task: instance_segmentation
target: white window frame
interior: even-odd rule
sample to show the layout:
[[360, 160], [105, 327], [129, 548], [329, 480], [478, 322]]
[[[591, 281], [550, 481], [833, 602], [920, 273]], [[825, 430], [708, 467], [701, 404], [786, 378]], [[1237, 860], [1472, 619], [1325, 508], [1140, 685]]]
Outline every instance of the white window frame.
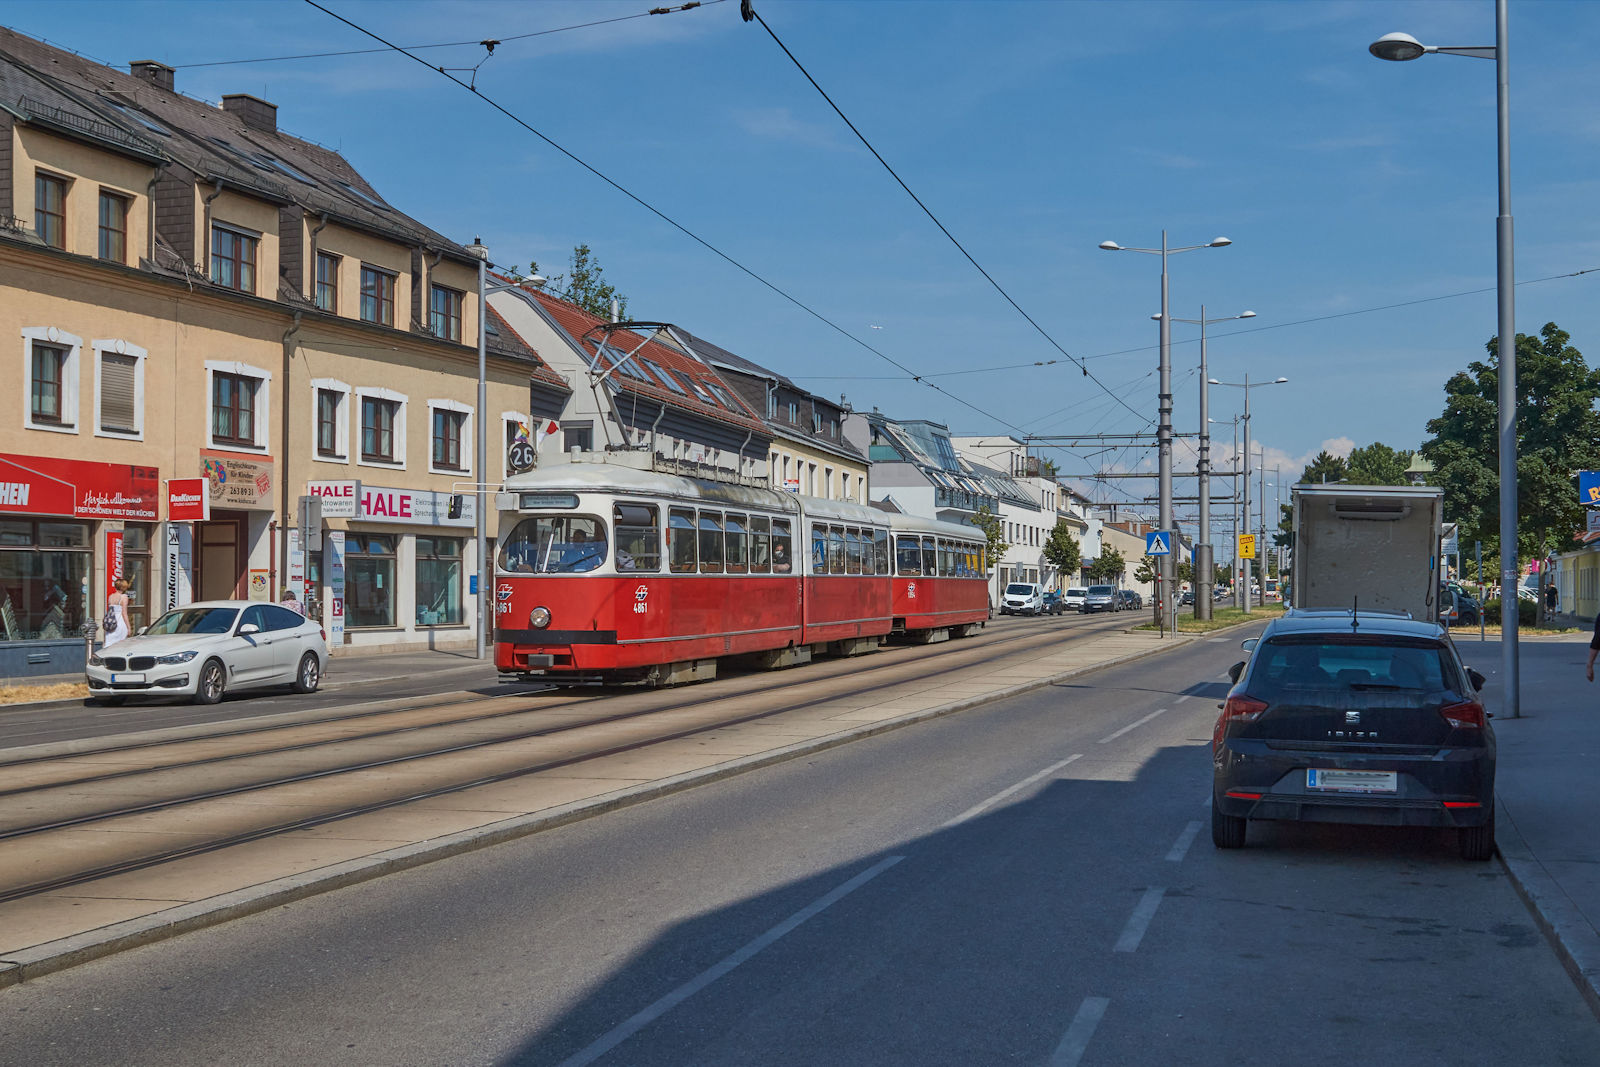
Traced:
[[[529, 428], [531, 435], [537, 432], [531, 414], [512, 411], [502, 411], [500, 418], [501, 428], [500, 434], [496, 441], [496, 445], [500, 450], [500, 464], [503, 481], [512, 476], [507, 460], [506, 449], [504, 442], [506, 438], [505, 428], [525, 423]], [[431, 442], [430, 444], [430, 459], [431, 457]], [[530, 445], [532, 440], [530, 435]]]
[[[26, 385], [21, 391], [23, 410], [23, 424], [26, 428], [66, 434], [77, 434], [79, 430], [79, 407], [80, 355], [83, 342], [81, 338], [53, 326], [22, 328], [21, 333], [24, 364], [21, 379]], [[66, 349], [67, 355], [62, 364], [62, 406], [63, 424], [59, 425], [45, 422], [34, 422], [32, 410], [32, 391], [33, 349], [35, 341]]]
[[[204, 364], [205, 374], [204, 388], [205, 436], [207, 449], [248, 454], [267, 454], [270, 449], [270, 403], [272, 375], [270, 371], [239, 362], [206, 360]], [[258, 379], [260, 384], [256, 390], [253, 424], [255, 435], [253, 445], [245, 447], [226, 442], [220, 443], [214, 439], [214, 421], [212, 409], [214, 398], [214, 376], [217, 372]]]
[[834, 494], [834, 472], [832, 466], [824, 466], [824, 495], [826, 499], [835, 499]]
[[[95, 356], [94, 436], [125, 440], [144, 441], [145, 413], [145, 371], [148, 353], [146, 349], [121, 339], [97, 339], [90, 342]], [[134, 380], [134, 432], [130, 433], [103, 429], [101, 412], [103, 358], [104, 354], [114, 354], [135, 359]]]
[[[334, 379], [312, 379], [311, 386], [312, 459], [317, 462], [346, 465], [350, 462], [350, 419], [352, 387], [347, 383]], [[318, 404], [319, 394], [323, 389], [341, 394], [335, 421], [335, 436], [341, 452], [339, 456], [322, 456], [317, 448]]]
[[[476, 425], [475, 414], [471, 406], [446, 398], [431, 398], [427, 400], [428, 410], [428, 438], [427, 459], [429, 473], [445, 475], [472, 475], [474, 466], [476, 449]], [[461, 468], [436, 467], [433, 462], [432, 441], [432, 432], [434, 413], [441, 410], [454, 412], [464, 415], [461, 431]]]
[[[408, 404], [408, 396], [392, 390], [376, 387], [362, 388], [358, 387], [354, 392], [352, 415], [362, 410], [364, 400], [368, 398], [389, 400], [398, 403], [393, 432], [396, 460], [392, 461], [369, 460], [362, 458], [361, 444], [354, 444], [351, 449], [351, 459], [360, 466], [397, 470], [405, 470], [407, 453], [406, 420]], [[357, 416], [352, 419], [354, 439], [359, 442], [362, 431], [361, 419]]]

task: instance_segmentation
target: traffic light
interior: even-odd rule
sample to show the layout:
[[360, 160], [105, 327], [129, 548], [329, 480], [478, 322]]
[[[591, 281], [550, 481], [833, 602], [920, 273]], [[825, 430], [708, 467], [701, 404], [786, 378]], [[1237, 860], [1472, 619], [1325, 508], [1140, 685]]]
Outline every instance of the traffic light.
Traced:
[[448, 518], [453, 519], [459, 519], [462, 515], [464, 508], [464, 497], [460, 494], [452, 494], [448, 506]]

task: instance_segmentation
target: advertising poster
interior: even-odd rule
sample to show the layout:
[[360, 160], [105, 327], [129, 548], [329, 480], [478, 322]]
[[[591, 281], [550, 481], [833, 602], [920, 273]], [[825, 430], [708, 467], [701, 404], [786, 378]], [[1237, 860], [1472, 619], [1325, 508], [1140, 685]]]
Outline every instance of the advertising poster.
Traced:
[[287, 572], [287, 584], [294, 592], [303, 605], [310, 604], [312, 599], [312, 590], [308, 588], [305, 579], [305, 555], [300, 544], [299, 529], [291, 527], [288, 531]]
[[43, 457], [0, 454], [0, 513], [11, 512], [93, 518], [156, 520], [160, 481], [158, 468]]
[[258, 460], [246, 459], [230, 454], [201, 450], [202, 471], [209, 483], [209, 499], [211, 507], [251, 510], [272, 510], [272, 464], [268, 456]]
[[106, 595], [108, 596], [115, 592], [115, 582], [124, 576], [123, 531], [107, 531], [106, 536]]
[[252, 601], [269, 601], [271, 597], [269, 578], [269, 571], [263, 568], [258, 570], [254, 568], [249, 571], [248, 599]]
[[192, 528], [186, 524], [169, 523], [166, 528], [165, 546], [162, 568], [162, 610], [169, 610], [192, 602], [192, 563], [193, 535]]
[[171, 479], [167, 481], [167, 516], [169, 521], [205, 521], [210, 519], [210, 498], [207, 478]]
[[341, 531], [329, 531], [325, 537], [325, 563], [327, 575], [328, 597], [328, 613], [325, 622], [330, 644], [336, 646], [343, 644], [345, 625], [344, 612], [345, 590], [345, 534]]

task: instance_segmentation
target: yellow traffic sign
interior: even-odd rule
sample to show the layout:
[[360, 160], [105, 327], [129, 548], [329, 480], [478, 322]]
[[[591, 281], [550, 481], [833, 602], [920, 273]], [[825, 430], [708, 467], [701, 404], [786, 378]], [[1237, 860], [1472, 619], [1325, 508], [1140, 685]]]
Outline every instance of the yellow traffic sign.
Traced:
[[1238, 556], [1242, 559], [1256, 559], [1256, 536], [1252, 534], [1238, 535]]

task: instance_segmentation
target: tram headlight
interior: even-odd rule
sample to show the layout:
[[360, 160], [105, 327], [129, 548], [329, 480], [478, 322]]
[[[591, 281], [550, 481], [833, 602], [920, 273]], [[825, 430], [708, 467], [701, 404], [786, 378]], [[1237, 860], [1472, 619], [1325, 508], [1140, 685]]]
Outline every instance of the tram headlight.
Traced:
[[551, 620], [551, 614], [548, 608], [541, 606], [537, 606], [530, 612], [529, 619], [530, 625], [536, 629], [543, 629], [547, 627]]

